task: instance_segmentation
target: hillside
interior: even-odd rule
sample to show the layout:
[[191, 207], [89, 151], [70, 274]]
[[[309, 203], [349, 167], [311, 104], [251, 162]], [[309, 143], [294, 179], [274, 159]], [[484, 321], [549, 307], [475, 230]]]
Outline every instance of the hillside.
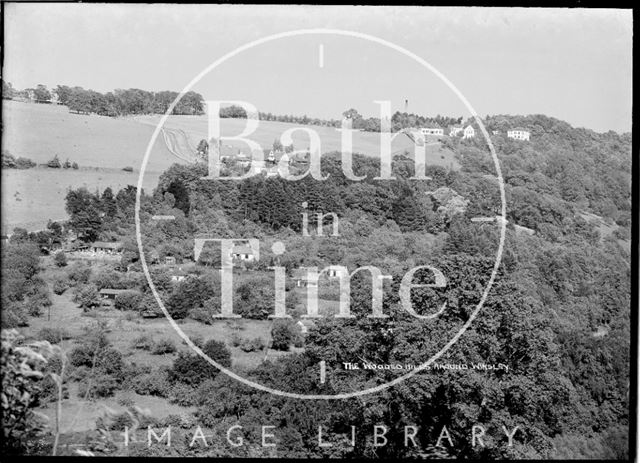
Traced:
[[[2, 170], [3, 226], [7, 233], [17, 227], [35, 230], [44, 228], [48, 220], [65, 220], [64, 199], [67, 189], [85, 186], [90, 189], [110, 187], [116, 191], [130, 184], [137, 185], [139, 168], [149, 141], [160, 116], [141, 116], [134, 118], [116, 118], [71, 113], [66, 106], [49, 105], [3, 100], [4, 127], [2, 151], [7, 151], [15, 157], [26, 157], [39, 164], [45, 163], [57, 155], [62, 162], [68, 159], [81, 165], [81, 171], [42, 168], [25, 170]], [[165, 136], [159, 136], [152, 151], [143, 185], [150, 190], [156, 185], [159, 175], [174, 163], [186, 163], [192, 156], [180, 155], [206, 136], [207, 116], [171, 116], [166, 125]], [[295, 124], [265, 121], [260, 123], [259, 130], [251, 137], [266, 148], [270, 147], [274, 140]], [[427, 147], [428, 164], [456, 169], [460, 167], [453, 152], [436, 143]], [[354, 151], [374, 156], [379, 152], [377, 135], [358, 131], [354, 136]], [[312, 127], [321, 136], [323, 152], [338, 150], [340, 145], [340, 133], [330, 127]], [[231, 134], [240, 133], [246, 121], [238, 119], [223, 119], [223, 132]], [[412, 142], [406, 137], [397, 137], [392, 147], [394, 154], [412, 150]], [[303, 149], [307, 146], [302, 136], [296, 136], [293, 141], [296, 148]], [[134, 173], [120, 171], [127, 166], [133, 167]], [[238, 148], [247, 149], [242, 143]]]

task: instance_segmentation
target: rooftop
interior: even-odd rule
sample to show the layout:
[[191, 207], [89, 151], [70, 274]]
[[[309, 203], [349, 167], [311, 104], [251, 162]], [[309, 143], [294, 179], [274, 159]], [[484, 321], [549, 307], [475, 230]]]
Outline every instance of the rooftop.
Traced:
[[91, 247], [104, 248], [113, 249], [117, 249], [122, 248], [122, 242], [107, 242], [97, 241], [90, 244]]
[[100, 294], [111, 295], [116, 295], [131, 291], [133, 290], [119, 289], [110, 289], [104, 288], [99, 291]]

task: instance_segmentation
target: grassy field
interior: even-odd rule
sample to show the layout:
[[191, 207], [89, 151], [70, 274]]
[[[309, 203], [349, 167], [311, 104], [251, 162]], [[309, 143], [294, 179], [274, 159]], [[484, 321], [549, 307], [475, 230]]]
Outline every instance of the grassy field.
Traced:
[[[207, 116], [170, 116], [165, 125], [167, 129], [181, 130], [188, 134], [193, 145], [197, 145], [198, 141], [207, 138]], [[297, 126], [295, 124], [271, 121], [260, 121], [257, 130], [247, 137], [259, 143], [264, 149], [270, 148], [275, 140], [279, 138], [287, 130]], [[443, 148], [434, 140], [427, 140], [427, 164], [440, 165], [449, 168], [458, 169], [459, 165], [453, 153]], [[354, 132], [353, 137], [353, 151], [359, 153], [374, 157], [379, 157], [379, 134], [368, 132]], [[302, 126], [316, 131], [320, 137], [322, 153], [341, 150], [341, 133], [334, 128], [317, 126]], [[221, 131], [223, 135], [233, 136], [241, 133], [246, 125], [246, 120], [226, 118], [221, 120]], [[392, 153], [397, 154], [407, 150], [413, 154], [414, 144], [407, 136], [399, 136], [392, 142]], [[292, 134], [294, 147], [298, 149], [306, 149], [309, 145], [307, 135], [300, 131]], [[159, 123], [161, 116], [157, 115], [137, 116], [135, 120], [152, 127]], [[229, 141], [228, 145], [248, 152], [247, 144]]]
[[[137, 123], [131, 119], [118, 119], [93, 115], [81, 115], [72, 113], [64, 106], [17, 102], [3, 99], [3, 138], [2, 151], [6, 150], [15, 156], [27, 157], [38, 163], [45, 163], [57, 155], [62, 162], [68, 158], [72, 162], [77, 162], [80, 166], [122, 169], [127, 166], [132, 166], [137, 173], [153, 131], [152, 127]], [[154, 166], [152, 170], [163, 171], [175, 161], [162, 142], [155, 144], [153, 152]]]
[[[43, 167], [24, 170], [2, 169], [2, 220], [3, 228], [10, 232], [16, 227], [22, 227], [31, 231], [45, 228], [48, 220], [67, 220], [68, 216], [65, 210], [65, 197], [69, 188], [85, 187], [91, 191], [100, 190], [110, 187], [116, 192], [128, 185], [137, 185], [138, 173], [125, 172], [118, 169], [96, 168], [82, 168], [78, 170], [51, 169]], [[143, 189], [150, 192], [156, 186], [160, 172], [147, 172], [144, 178]]]

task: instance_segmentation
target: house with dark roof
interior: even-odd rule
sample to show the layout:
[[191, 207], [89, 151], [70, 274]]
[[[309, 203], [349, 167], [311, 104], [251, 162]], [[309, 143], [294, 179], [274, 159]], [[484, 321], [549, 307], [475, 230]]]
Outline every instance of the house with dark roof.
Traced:
[[231, 255], [232, 258], [239, 260], [243, 262], [253, 262], [255, 259], [255, 255], [252, 248], [249, 244], [243, 244], [239, 245], [234, 245]]
[[123, 246], [122, 242], [109, 242], [97, 241], [90, 244], [89, 247], [90, 251], [95, 253], [116, 254], [121, 253]]

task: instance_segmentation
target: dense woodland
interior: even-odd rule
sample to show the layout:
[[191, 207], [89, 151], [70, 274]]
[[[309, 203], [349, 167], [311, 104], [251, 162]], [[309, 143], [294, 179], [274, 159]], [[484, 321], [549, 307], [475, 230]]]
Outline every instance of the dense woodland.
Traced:
[[[180, 354], [170, 370], [140, 371], [125, 362], [99, 333], [89, 333], [70, 356], [76, 379], [91, 373], [100, 378], [98, 396], [129, 388], [197, 407], [196, 422], [214, 430], [216, 444], [207, 448], [186, 446], [129, 449], [131, 455], [273, 456], [257, 445], [233, 449], [224, 438], [228, 425], [240, 423], [250, 437], [258, 431], [256, 422], [276, 425], [284, 436], [275, 456], [531, 458], [628, 458], [630, 335], [630, 306], [631, 136], [577, 129], [556, 119], [538, 115], [524, 117], [492, 116], [484, 121], [489, 131], [521, 126], [531, 131], [531, 142], [518, 142], [499, 135], [494, 140], [505, 182], [508, 224], [504, 253], [496, 281], [477, 320], [440, 361], [451, 363], [483, 362], [508, 365], [509, 370], [427, 371], [379, 393], [341, 401], [304, 401], [282, 398], [249, 388], [209, 367], [195, 354]], [[500, 200], [495, 168], [482, 137], [470, 140], [450, 139], [444, 143], [457, 154], [462, 170], [427, 167], [428, 181], [412, 181], [413, 160], [399, 156], [394, 163], [395, 181], [376, 181], [378, 160], [363, 156], [354, 157], [354, 173], [368, 176], [358, 183], [343, 177], [338, 153], [323, 155], [322, 170], [328, 179], [321, 182], [309, 178], [296, 182], [258, 176], [239, 182], [203, 180], [205, 165], [174, 165], [163, 174], [155, 191], [142, 194], [141, 221], [147, 261], [174, 255], [181, 263], [193, 259], [193, 236], [260, 238], [260, 259], [250, 270], [256, 274], [236, 290], [237, 311], [247, 318], [265, 319], [273, 310], [273, 284], [267, 268], [277, 263], [291, 270], [304, 266], [342, 264], [350, 269], [373, 264], [394, 278], [385, 288], [383, 307], [389, 319], [367, 319], [371, 309], [371, 283], [365, 271], [352, 278], [351, 311], [359, 316], [351, 320], [321, 319], [301, 342], [303, 350], [266, 363], [248, 373], [252, 380], [285, 391], [309, 394], [332, 394], [374, 387], [398, 376], [394, 371], [347, 373], [340, 365], [363, 357], [375, 363], [419, 364], [445, 344], [468, 319], [483, 291], [494, 263], [499, 236], [497, 223], [471, 223], [472, 217], [500, 214]], [[69, 280], [80, 304], [92, 307], [99, 287], [138, 288], [141, 295], [120, 299], [121, 310], [149, 310], [155, 304], [140, 273], [138, 249], [132, 234], [136, 188], [131, 186], [117, 192], [76, 190], [67, 193], [68, 225], [81, 240], [124, 240], [125, 250], [118, 270], [91, 277], [80, 267], [69, 268]], [[47, 285], [38, 274], [38, 254], [46, 240], [61, 237], [59, 224], [51, 224], [50, 230], [39, 234], [15, 233], [3, 254], [2, 326], [20, 327], [47, 302]], [[215, 248], [202, 253], [196, 276], [174, 286], [160, 273], [151, 275], [173, 318], [193, 317], [210, 323], [210, 315], [220, 310]], [[400, 279], [411, 267], [429, 264], [440, 268], [449, 280], [446, 293], [417, 289], [410, 297], [417, 311], [425, 314], [438, 302], [448, 302], [442, 318], [432, 324], [417, 320], [401, 309], [398, 293]], [[345, 439], [328, 448], [317, 447], [318, 424], [330, 435], [349, 434], [351, 424], [368, 431], [378, 424], [389, 425], [388, 446], [374, 448], [370, 438], [359, 437], [354, 448]], [[339, 216], [340, 236], [301, 236], [301, 215], [332, 211]], [[407, 424], [420, 427], [423, 446], [406, 448], [401, 428]], [[469, 428], [481, 423], [491, 436], [486, 447], [471, 447]], [[224, 345], [202, 341], [203, 349], [226, 366], [232, 364]], [[615, 230], [608, 235], [582, 215], [597, 214]], [[501, 426], [520, 426], [513, 447], [507, 447]], [[455, 445], [438, 448], [434, 444], [445, 424]], [[317, 382], [319, 360], [328, 362], [330, 382]], [[43, 400], [49, 388], [28, 383], [34, 400]], [[272, 255], [271, 242], [284, 241], [288, 252], [279, 257]], [[173, 214], [175, 222], [151, 221], [152, 214]], [[288, 310], [295, 314], [298, 300], [287, 290]], [[518, 232], [515, 225], [532, 230], [534, 234]]]

